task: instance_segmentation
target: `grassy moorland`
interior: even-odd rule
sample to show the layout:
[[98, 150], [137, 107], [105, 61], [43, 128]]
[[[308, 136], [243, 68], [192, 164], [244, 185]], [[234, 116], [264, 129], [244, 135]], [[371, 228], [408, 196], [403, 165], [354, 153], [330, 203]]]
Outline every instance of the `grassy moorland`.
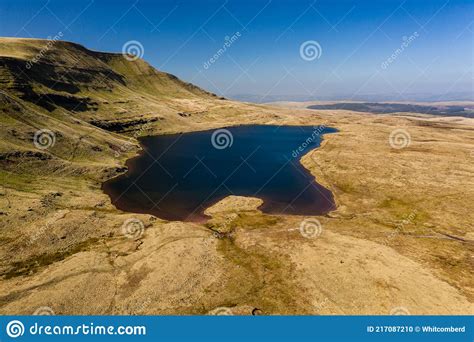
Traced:
[[[198, 314], [228, 312], [239, 314], [386, 314], [401, 307], [412, 314], [473, 314], [474, 288], [474, 213], [474, 119], [423, 115], [375, 115], [344, 111], [323, 111], [235, 102], [216, 96], [155, 69], [142, 60], [130, 61], [120, 54], [93, 52], [73, 43], [57, 42], [47, 48], [47, 40], [1, 38], [0, 53], [0, 314], [30, 314], [40, 307], [48, 306], [57, 314]], [[124, 171], [124, 162], [138, 151], [137, 136], [189, 131], [249, 123], [299, 125], [326, 125], [338, 128], [340, 133], [328, 135], [320, 148], [305, 155], [301, 162], [321, 183], [333, 191], [339, 209], [319, 219], [323, 231], [309, 239], [300, 234], [299, 227], [306, 217], [265, 215], [258, 211], [260, 199], [229, 196], [206, 211], [213, 218], [206, 223], [170, 222], [148, 215], [120, 212], [100, 190], [101, 182]], [[388, 142], [394, 129], [403, 129], [410, 137], [410, 145], [396, 150]], [[144, 230], [133, 238], [123, 234], [123, 223], [132, 218], [142, 222]], [[34, 133], [46, 129], [53, 133], [39, 145]], [[25, 65], [35, 59], [29, 70]]]

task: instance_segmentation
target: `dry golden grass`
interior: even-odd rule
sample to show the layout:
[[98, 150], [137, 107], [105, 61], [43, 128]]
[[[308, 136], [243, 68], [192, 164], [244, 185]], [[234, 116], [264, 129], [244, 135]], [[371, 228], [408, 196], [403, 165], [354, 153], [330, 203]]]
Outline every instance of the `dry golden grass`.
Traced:
[[[412, 314], [473, 314], [474, 286], [473, 282], [474, 198], [474, 123], [468, 119], [373, 115], [338, 111], [326, 112], [248, 104], [219, 99], [151, 69], [143, 62], [125, 62], [118, 56], [79, 52], [77, 45], [58, 43], [42, 62], [54, 64], [53, 79], [61, 77], [72, 83], [59, 62], [95, 70], [105, 69], [123, 76], [127, 84], [93, 75], [90, 88], [79, 82], [77, 97], [88, 97], [97, 108], [74, 112], [59, 106], [50, 112], [30, 101], [21, 100], [18, 91], [10, 85], [20, 80], [8, 67], [0, 67], [0, 76], [10, 81], [0, 85], [1, 136], [0, 241], [0, 314], [30, 314], [41, 306], [50, 306], [56, 314], [202, 314], [225, 310], [241, 314], [389, 314], [393, 308], [403, 306]], [[299, 227], [305, 217], [265, 215], [258, 211], [259, 199], [228, 197], [206, 211], [213, 217], [207, 224], [169, 222], [147, 215], [125, 213], [114, 208], [100, 189], [101, 181], [120, 172], [125, 160], [137, 152], [136, 136], [194, 130], [253, 123], [299, 125], [326, 125], [338, 128], [339, 133], [326, 136], [322, 146], [304, 156], [301, 163], [334, 193], [338, 209], [324, 217], [317, 217], [323, 228], [320, 235], [308, 239], [300, 234]], [[23, 63], [45, 45], [45, 41], [0, 39], [1, 61], [7, 57]], [[146, 124], [138, 124], [122, 132], [109, 132], [90, 124], [93, 120], [122, 122], [159, 117]], [[42, 127], [56, 131], [56, 143], [49, 150], [37, 150], [31, 142], [34, 132]], [[411, 145], [399, 150], [392, 148], [388, 141], [390, 133], [398, 127], [410, 133]], [[143, 221], [144, 233], [132, 239], [123, 235], [122, 225], [131, 217]], [[29, 80], [27, 85], [40, 94], [49, 93], [66, 95], [66, 91], [47, 88], [36, 80]]]

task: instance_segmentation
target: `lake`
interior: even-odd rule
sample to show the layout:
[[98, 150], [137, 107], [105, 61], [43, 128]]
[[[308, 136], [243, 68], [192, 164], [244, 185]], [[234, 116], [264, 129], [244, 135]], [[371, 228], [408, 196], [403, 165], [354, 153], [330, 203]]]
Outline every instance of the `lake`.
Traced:
[[220, 129], [179, 134], [143, 137], [139, 139], [142, 149], [139, 155], [127, 161], [128, 172], [103, 183], [102, 190], [109, 195], [115, 207], [128, 212], [146, 213], [168, 220], [193, 221], [204, 221], [209, 218], [204, 214], [204, 210], [229, 195], [249, 196], [261, 198], [264, 202], [259, 209], [266, 213], [273, 214], [302, 215], [321, 215], [335, 209], [335, 203], [331, 192], [316, 182], [314, 176], [300, 164], [299, 160], [302, 156], [320, 145], [323, 134], [338, 132], [336, 129], [322, 126], [281, 126], [247, 125]]

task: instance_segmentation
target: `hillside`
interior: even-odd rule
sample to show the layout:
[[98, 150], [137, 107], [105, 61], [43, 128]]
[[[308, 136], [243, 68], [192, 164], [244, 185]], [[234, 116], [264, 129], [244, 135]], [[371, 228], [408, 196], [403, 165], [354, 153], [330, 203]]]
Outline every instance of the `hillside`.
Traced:
[[[105, 154], [112, 154], [119, 149], [123, 139], [107, 132], [132, 132], [140, 129], [143, 124], [160, 121], [160, 129], [173, 126], [186, 125], [185, 120], [177, 114], [180, 108], [178, 101], [197, 102], [201, 100], [213, 100], [215, 96], [164, 72], [158, 71], [142, 60], [130, 61], [119, 54], [93, 52], [77, 44], [59, 41], [48, 47], [46, 40], [12, 39], [0, 39], [0, 81], [1, 109], [7, 115], [2, 115], [1, 121], [10, 127], [10, 132], [2, 137], [2, 145], [8, 142], [20, 149], [27, 149], [33, 147], [28, 142], [31, 130], [52, 127], [57, 131], [58, 144], [49, 151], [64, 157], [69, 148], [64, 146], [76, 144], [78, 135], [83, 140], [77, 147], [77, 161], [83, 153], [87, 160], [103, 160]], [[30, 62], [40, 56], [36, 63]]]
[[[474, 295], [473, 272], [473, 183], [474, 119], [402, 115], [384, 116], [336, 110], [326, 111], [247, 104], [223, 99], [156, 69], [142, 60], [130, 61], [120, 54], [95, 52], [73, 43], [59, 41], [49, 47], [46, 40], [0, 38], [0, 314], [31, 314], [41, 307], [48, 307], [58, 314], [212, 314], [223, 310], [236, 314], [262, 313], [267, 314], [388, 314], [401, 306], [413, 314], [466, 314], [472, 311]], [[137, 136], [201, 130], [250, 123], [286, 125], [328, 125], [340, 131], [327, 137], [320, 148], [305, 155], [301, 162], [334, 195], [338, 209], [319, 219], [324, 229], [320, 237], [308, 240], [297, 231], [304, 217], [264, 215], [258, 209], [261, 199], [231, 196], [205, 211], [213, 219], [203, 224], [164, 220], [148, 215], [126, 213], [116, 209], [100, 188], [103, 181], [125, 170], [125, 161], [139, 151]], [[411, 134], [411, 144], [405, 149], [392, 149], [387, 139], [393, 130], [402, 128]], [[138, 237], [127, 238], [123, 226], [131, 219], [141, 221], [144, 229]]]

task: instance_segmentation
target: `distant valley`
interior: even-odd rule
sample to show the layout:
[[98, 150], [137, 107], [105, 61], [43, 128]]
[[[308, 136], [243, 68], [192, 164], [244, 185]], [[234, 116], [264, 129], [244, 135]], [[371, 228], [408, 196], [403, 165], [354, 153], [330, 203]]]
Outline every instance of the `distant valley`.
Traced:
[[465, 106], [461, 105], [434, 105], [426, 104], [426, 105], [402, 103], [385, 103], [365, 102], [361, 103], [357, 102], [337, 102], [339, 103], [325, 104], [321, 104], [311, 105], [307, 107], [308, 109], [331, 110], [346, 110], [378, 114], [407, 113], [415, 113], [435, 115], [446, 116], [460, 116], [470, 118], [474, 118], [474, 104]]

